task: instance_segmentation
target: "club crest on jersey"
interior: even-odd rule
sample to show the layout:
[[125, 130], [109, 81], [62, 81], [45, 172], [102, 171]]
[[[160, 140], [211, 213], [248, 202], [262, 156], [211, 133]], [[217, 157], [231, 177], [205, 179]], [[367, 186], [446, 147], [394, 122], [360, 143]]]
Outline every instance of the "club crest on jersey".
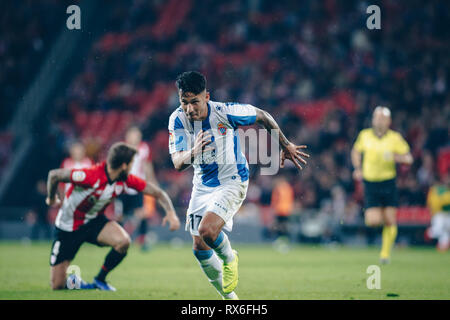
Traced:
[[84, 179], [86, 178], [86, 175], [84, 171], [73, 171], [72, 176], [72, 180], [76, 182], [80, 182], [85, 180]]
[[218, 130], [221, 135], [226, 135], [227, 128], [226, 125], [225, 125], [222, 123], [218, 123]]

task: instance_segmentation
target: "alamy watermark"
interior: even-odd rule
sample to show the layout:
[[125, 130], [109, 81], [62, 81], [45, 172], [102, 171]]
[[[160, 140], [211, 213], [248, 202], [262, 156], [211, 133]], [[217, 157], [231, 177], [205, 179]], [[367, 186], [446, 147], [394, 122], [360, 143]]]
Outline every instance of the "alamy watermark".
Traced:
[[[231, 130], [224, 124], [219, 124], [218, 129], [212, 129], [204, 130], [211, 135], [211, 142], [204, 147], [203, 151], [192, 160], [188, 158], [184, 164], [205, 165], [215, 164], [223, 166], [238, 166], [238, 168], [246, 165], [247, 161], [245, 155], [248, 154], [248, 164], [257, 164], [261, 165], [261, 175], [275, 175], [279, 172], [280, 162], [279, 130], [272, 129], [270, 133], [270, 138], [268, 137], [269, 133], [264, 129], [249, 128], [245, 130], [241, 129]], [[169, 148], [171, 152], [192, 149], [196, 138], [201, 129], [201, 122], [194, 122], [194, 130], [190, 132], [184, 129], [177, 129], [169, 132]]]
[[371, 5], [367, 7], [366, 12], [366, 13], [371, 15], [366, 19], [366, 27], [370, 30], [377, 29], [381, 29], [381, 11], [379, 6], [377, 5]]
[[73, 29], [80, 30], [81, 28], [81, 10], [79, 6], [75, 5], [71, 5], [67, 7], [66, 12], [66, 13], [71, 15], [66, 19], [66, 27], [70, 30], [75, 30]]
[[370, 275], [367, 279], [366, 283], [367, 289], [371, 290], [376, 289], [381, 289], [381, 270], [379, 266], [375, 265], [371, 265], [367, 267], [366, 273]]
[[72, 290], [75, 289], [80, 289], [81, 287], [81, 270], [79, 266], [77, 265], [70, 265], [67, 270], [66, 273], [67, 274], [66, 285], [67, 288]]

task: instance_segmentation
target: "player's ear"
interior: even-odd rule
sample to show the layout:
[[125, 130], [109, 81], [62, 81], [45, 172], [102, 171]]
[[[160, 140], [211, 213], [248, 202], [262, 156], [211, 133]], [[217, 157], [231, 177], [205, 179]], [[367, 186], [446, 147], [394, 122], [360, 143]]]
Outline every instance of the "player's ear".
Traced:
[[210, 93], [207, 91], [206, 90], [205, 97], [205, 101], [208, 102], [209, 102], [210, 98]]

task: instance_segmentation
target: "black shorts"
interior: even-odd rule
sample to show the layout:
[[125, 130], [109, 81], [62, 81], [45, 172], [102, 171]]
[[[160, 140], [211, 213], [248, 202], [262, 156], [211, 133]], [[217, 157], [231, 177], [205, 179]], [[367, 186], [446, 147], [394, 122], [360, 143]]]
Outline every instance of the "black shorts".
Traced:
[[398, 194], [396, 184], [396, 178], [388, 180], [379, 182], [371, 182], [364, 180], [364, 188], [365, 204], [365, 208], [378, 207], [398, 207]]
[[141, 193], [135, 194], [137, 195], [122, 194], [118, 199], [122, 201], [123, 209], [123, 215], [133, 215], [135, 210], [139, 208], [142, 208], [144, 203], [143, 200], [143, 194]]
[[55, 229], [55, 239], [52, 245], [50, 259], [50, 265], [54, 266], [66, 260], [72, 261], [80, 247], [85, 241], [99, 246], [103, 246], [97, 242], [97, 237], [105, 225], [110, 221], [104, 215], [100, 215], [75, 231], [69, 232], [56, 228]]

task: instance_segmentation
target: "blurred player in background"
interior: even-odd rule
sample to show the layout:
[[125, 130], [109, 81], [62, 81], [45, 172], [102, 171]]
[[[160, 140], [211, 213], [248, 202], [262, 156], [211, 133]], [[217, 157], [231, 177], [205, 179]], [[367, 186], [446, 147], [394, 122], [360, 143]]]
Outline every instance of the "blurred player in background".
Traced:
[[129, 173], [132, 166], [133, 158], [138, 151], [125, 143], [116, 143], [109, 149], [107, 160], [88, 168], [82, 169], [54, 169], [49, 172], [47, 184], [47, 195], [46, 204], [51, 205], [61, 203], [56, 193], [58, 182], [70, 183], [70, 187], [66, 194], [55, 223], [56, 227], [56, 238], [52, 245], [50, 261], [51, 269], [51, 289], [66, 289], [66, 273], [70, 263], [83, 243], [87, 242], [100, 246], [110, 246], [111, 250], [106, 257], [104, 263], [92, 284], [86, 283], [80, 279], [80, 289], [92, 289], [97, 288], [101, 290], [115, 291], [114, 287], [107, 283], [105, 279], [109, 272], [115, 268], [125, 257], [131, 240], [128, 234], [117, 222], [108, 220], [104, 215], [104, 211], [113, 198], [130, 188], [156, 197], [166, 213], [162, 224], [169, 222], [171, 231], [179, 228], [179, 222], [171, 201], [167, 194], [157, 186], [150, 182], [139, 178]]
[[[210, 100], [210, 95], [206, 88], [206, 79], [202, 74], [192, 71], [179, 75], [176, 82], [181, 106], [172, 113], [169, 119], [169, 150], [175, 168], [180, 171], [193, 166], [194, 170], [193, 188], [187, 213], [186, 228], [189, 228], [193, 239], [193, 252], [201, 267], [211, 283], [224, 299], [239, 299], [234, 291], [238, 282], [238, 254], [232, 248], [228, 237], [222, 230], [232, 231], [233, 217], [238, 211], [246, 196], [249, 177], [248, 163], [240, 147], [238, 134], [236, 130], [240, 127], [260, 123], [267, 131], [277, 130], [281, 147], [281, 167], [283, 167], [285, 159], [290, 159], [299, 170], [306, 161], [301, 157], [309, 157], [300, 150], [307, 146], [296, 146], [286, 138], [270, 114], [249, 104], [215, 102]], [[192, 145], [187, 141], [195, 141]]]
[[[69, 157], [65, 158], [62, 163], [61, 166], [62, 169], [79, 169], [91, 167], [94, 163], [90, 158], [86, 156], [86, 152], [84, 144], [80, 141], [76, 141], [70, 145], [69, 150]], [[64, 184], [64, 193], [67, 191], [71, 184]]]
[[413, 161], [408, 144], [399, 133], [390, 129], [391, 121], [391, 112], [387, 107], [379, 106], [374, 109], [372, 120], [372, 128], [365, 129], [360, 132], [354, 144], [351, 154], [351, 158], [354, 169], [353, 176], [356, 181], [364, 180], [365, 214], [365, 222], [367, 226], [374, 227], [383, 225], [382, 238], [382, 246], [380, 254], [380, 263], [389, 263], [392, 249], [397, 235], [396, 215], [397, 211], [398, 201], [396, 182], [396, 163], [411, 165]]
[[32, 207], [29, 213], [33, 218], [31, 233], [31, 240], [40, 240], [41, 231], [43, 231], [43, 236], [45, 240], [51, 239], [51, 227], [48, 216], [48, 208], [45, 203], [46, 195], [47, 195], [46, 182], [44, 179], [39, 179], [36, 184], [36, 186], [31, 195], [32, 203]]
[[[122, 223], [125, 229], [132, 235], [137, 228], [137, 239], [143, 251], [149, 250], [149, 244], [146, 240], [146, 235], [148, 231], [148, 218], [156, 212], [155, 201], [153, 197], [139, 193], [132, 189], [122, 195], [116, 201], [116, 203], [120, 201], [122, 205], [122, 210], [118, 210], [118, 213], [123, 215], [119, 219]], [[151, 158], [151, 151], [149, 145], [142, 140], [142, 132], [137, 126], [132, 126], [126, 131], [125, 138], [125, 142], [138, 150], [134, 160], [130, 173], [142, 179], [150, 181], [158, 186]]]
[[289, 217], [292, 213], [294, 204], [294, 191], [292, 187], [284, 177], [280, 177], [275, 180], [275, 186], [272, 193], [271, 202], [272, 207], [275, 213], [276, 219], [274, 227], [278, 240], [287, 241], [289, 240]]
[[431, 226], [427, 231], [429, 237], [438, 240], [437, 245], [437, 249], [440, 251], [447, 251], [450, 246], [450, 168], [442, 178], [442, 182], [436, 184], [431, 187], [428, 193], [427, 200], [427, 205], [431, 212], [432, 213]]

